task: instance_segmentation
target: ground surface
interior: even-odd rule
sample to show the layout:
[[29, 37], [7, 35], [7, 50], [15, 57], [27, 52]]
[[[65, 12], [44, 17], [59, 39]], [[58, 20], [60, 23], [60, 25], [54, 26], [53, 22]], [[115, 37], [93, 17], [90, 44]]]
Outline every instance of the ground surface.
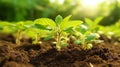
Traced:
[[[22, 40], [23, 43], [21, 44], [25, 44], [17, 47], [16, 47], [14, 43], [14, 38], [10, 35], [2, 35], [1, 33], [0, 38], [0, 67], [93, 67], [120, 67], [120, 44], [115, 45], [115, 40], [110, 40], [106, 38], [103, 36], [100, 38], [104, 40], [104, 42], [99, 44], [94, 45], [94, 47], [92, 49], [88, 50], [83, 50], [77, 46], [72, 46], [72, 45], [67, 48], [65, 48], [60, 51], [56, 51], [56, 49], [52, 48], [49, 44], [49, 42], [45, 42], [43, 43], [47, 46], [35, 45], [31, 45], [30, 40], [26, 40]], [[24, 43], [24, 42], [28, 41], [26, 42], [28, 43]]]

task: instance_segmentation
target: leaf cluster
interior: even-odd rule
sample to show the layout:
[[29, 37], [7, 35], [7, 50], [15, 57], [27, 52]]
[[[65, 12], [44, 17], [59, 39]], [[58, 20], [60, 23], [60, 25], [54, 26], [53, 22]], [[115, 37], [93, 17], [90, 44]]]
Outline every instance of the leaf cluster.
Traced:
[[[40, 42], [41, 40], [39, 39], [44, 38], [46, 40], [48, 40], [52, 38], [54, 38], [55, 39], [54, 44], [56, 44], [55, 47], [57, 50], [61, 50], [62, 47], [66, 47], [69, 46], [69, 42], [71, 41], [71, 37], [75, 37], [74, 43], [72, 44], [82, 45], [80, 46], [84, 49], [88, 49], [92, 48], [92, 42], [97, 42], [98, 38], [99, 38], [99, 34], [98, 34], [92, 30], [97, 28], [96, 27], [92, 27], [92, 21], [91, 21], [88, 19], [86, 19], [86, 23], [87, 22], [89, 26], [85, 25], [81, 20], [70, 20], [71, 16], [71, 15], [68, 16], [64, 18], [62, 16], [58, 15], [55, 19], [56, 20], [53, 20], [49, 18], [41, 18], [37, 19], [34, 21], [21, 21], [16, 23], [2, 22], [0, 24], [0, 30], [2, 30], [4, 32], [11, 33], [15, 34], [16, 40], [16, 44], [19, 45], [21, 44], [20, 40], [22, 39], [23, 35], [26, 35], [33, 39], [33, 44], [37, 44], [42, 42]], [[98, 19], [93, 22], [95, 22], [94, 25], [97, 25], [99, 19], [100, 21], [100, 19], [99, 17]], [[91, 23], [88, 23], [89, 22]]]

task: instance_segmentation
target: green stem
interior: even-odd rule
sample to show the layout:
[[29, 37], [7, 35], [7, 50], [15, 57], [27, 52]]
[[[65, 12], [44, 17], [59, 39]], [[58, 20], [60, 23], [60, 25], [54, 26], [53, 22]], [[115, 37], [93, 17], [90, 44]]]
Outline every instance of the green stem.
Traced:
[[57, 50], [60, 50], [61, 48], [60, 44], [61, 46], [61, 33], [59, 27], [57, 28], [56, 39], [56, 46]]
[[34, 44], [37, 44], [39, 40], [39, 36], [38, 38], [39, 34], [37, 32], [35, 39]]
[[16, 44], [19, 45], [22, 43], [20, 41], [22, 37], [22, 32], [19, 30], [16, 34]]
[[59, 31], [57, 34], [57, 46], [60, 46], [61, 42], [61, 35]]

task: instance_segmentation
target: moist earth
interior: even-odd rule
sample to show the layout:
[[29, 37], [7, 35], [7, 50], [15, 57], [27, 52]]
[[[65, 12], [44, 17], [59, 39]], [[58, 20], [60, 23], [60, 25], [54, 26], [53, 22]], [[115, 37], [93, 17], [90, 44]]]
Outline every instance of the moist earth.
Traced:
[[66, 48], [64, 48], [60, 51], [58, 51], [50, 45], [49, 46], [49, 41], [45, 42], [45, 46], [44, 46], [40, 44], [36, 44], [32, 45], [30, 41], [30, 38], [29, 40], [23, 39], [22, 44], [24, 45], [16, 46], [16, 45], [14, 41], [15, 38], [9, 35], [5, 35], [5, 34], [2, 36], [0, 36], [0, 67], [120, 67], [120, 45], [118, 41], [117, 45], [115, 42], [116, 40], [109, 42], [107, 41], [111, 41], [104, 36], [101, 37], [101, 39], [105, 40], [105, 41], [99, 44], [95, 44], [92, 49], [86, 50], [81, 49], [79, 46], [69, 46]]

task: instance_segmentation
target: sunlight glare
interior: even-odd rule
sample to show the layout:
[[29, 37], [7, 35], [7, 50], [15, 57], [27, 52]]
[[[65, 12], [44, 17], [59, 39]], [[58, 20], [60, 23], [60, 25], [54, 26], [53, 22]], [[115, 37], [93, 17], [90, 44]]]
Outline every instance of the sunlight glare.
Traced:
[[55, 3], [62, 4], [64, 3], [64, 0], [50, 0], [51, 3]]
[[93, 7], [96, 6], [104, 1], [105, 0], [82, 0], [81, 3], [83, 6]]
[[51, 3], [54, 3], [56, 1], [54, 0], [50, 0]]
[[[90, 16], [91, 17], [96, 15], [98, 11], [99, 7], [100, 4], [106, 1], [104, 0], [80, 0], [80, 4], [79, 11], [82, 12], [83, 15], [86, 16]], [[88, 11], [89, 11], [89, 12], [88, 13]]]
[[64, 2], [64, 0], [58, 0], [59, 5], [60, 4], [63, 4]]

